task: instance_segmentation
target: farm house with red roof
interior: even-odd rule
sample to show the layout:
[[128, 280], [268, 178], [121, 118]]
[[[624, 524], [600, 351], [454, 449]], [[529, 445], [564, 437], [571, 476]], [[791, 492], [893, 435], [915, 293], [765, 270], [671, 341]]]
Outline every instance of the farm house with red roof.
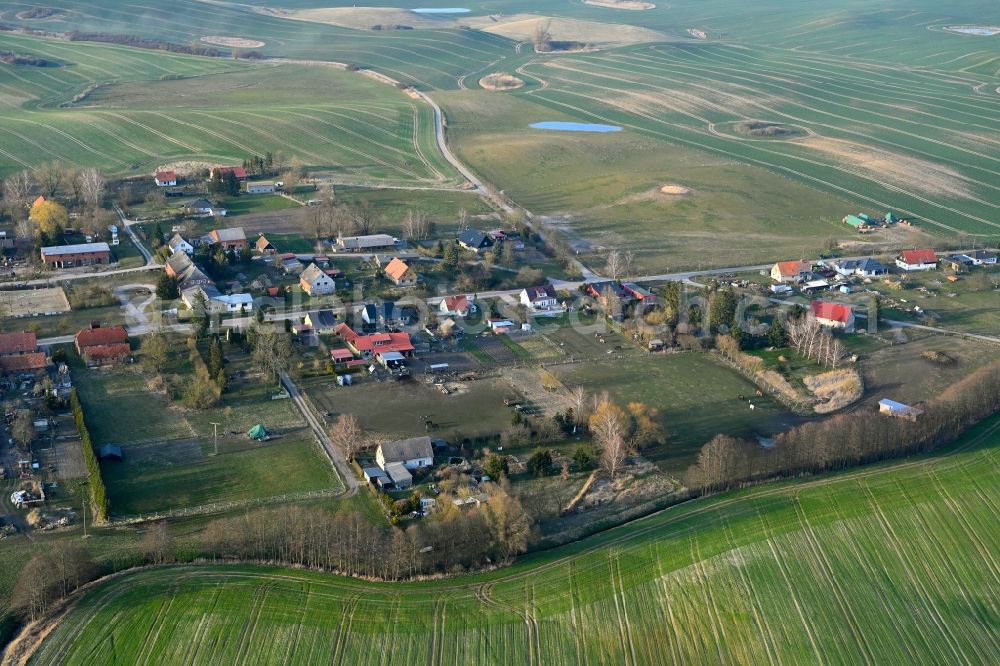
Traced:
[[826, 301], [814, 300], [811, 304], [811, 313], [819, 324], [826, 327], [844, 330], [846, 332], [854, 332], [855, 322], [855, 316], [853, 306], [848, 304], [844, 304]]

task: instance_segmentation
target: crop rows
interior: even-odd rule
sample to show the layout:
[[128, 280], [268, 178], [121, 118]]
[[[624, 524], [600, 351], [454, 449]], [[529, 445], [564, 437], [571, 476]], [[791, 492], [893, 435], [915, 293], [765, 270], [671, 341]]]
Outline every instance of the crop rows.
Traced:
[[1000, 658], [995, 600], [1000, 592], [998, 520], [996, 426], [986, 447], [935, 459], [907, 462], [681, 506], [570, 548], [540, 555], [493, 574], [420, 584], [373, 584], [322, 574], [259, 567], [209, 566], [151, 570], [114, 579], [89, 594], [43, 645], [35, 663], [329, 663], [340, 664], [428, 663], [432, 664], [651, 663], [991, 663]]
[[[55, 159], [69, 164], [94, 165], [116, 174], [143, 173], [172, 160], [191, 159], [209, 162], [239, 161], [248, 155], [276, 151], [345, 182], [432, 185], [457, 183], [453, 169], [444, 161], [434, 143], [432, 109], [380, 83], [327, 67], [289, 64], [251, 65], [204, 58], [158, 54], [132, 49], [0, 35], [0, 48], [32, 54], [66, 64], [60, 68], [0, 66], [0, 153], [6, 157], [0, 174]], [[73, 97], [87, 92], [86, 96], [73, 104]]]

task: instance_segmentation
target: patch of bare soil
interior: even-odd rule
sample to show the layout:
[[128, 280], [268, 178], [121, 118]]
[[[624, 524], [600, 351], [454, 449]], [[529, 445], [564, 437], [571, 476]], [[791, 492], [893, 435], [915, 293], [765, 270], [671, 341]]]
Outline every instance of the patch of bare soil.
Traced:
[[702, 30], [690, 28], [686, 31], [693, 37], [700, 40], [705, 40], [708, 38], [706, 32]]
[[523, 80], [510, 74], [503, 72], [496, 72], [487, 75], [479, 80], [479, 86], [486, 90], [497, 91], [507, 91], [522, 88], [525, 84]]
[[158, 170], [174, 170], [178, 176], [187, 177], [193, 177], [212, 168], [215, 164], [207, 161], [189, 160], [182, 160], [169, 163], [158, 167]]
[[927, 194], [959, 198], [969, 198], [973, 196], [967, 181], [962, 174], [946, 166], [900, 153], [895, 153], [871, 146], [867, 146], [844, 140], [812, 135], [799, 140], [795, 143], [833, 158], [843, 167], [864, 172], [874, 181], [883, 181], [896, 186], [915, 189]]
[[262, 13], [287, 19], [320, 23], [361, 30], [393, 30], [449, 28], [458, 26], [454, 18], [446, 16], [424, 15], [407, 9], [387, 7], [359, 7], [355, 6], [293, 10], [263, 8], [256, 10]]
[[636, 1], [634, 0], [583, 0], [583, 3], [587, 5], [605, 8], [638, 11], [654, 9], [657, 6], [653, 3]]
[[531, 14], [515, 14], [500, 17], [492, 16], [472, 17], [459, 21], [463, 25], [520, 42], [533, 42], [538, 29], [545, 29], [548, 33], [554, 50], [566, 51], [556, 46], [565, 45], [570, 48], [583, 48], [583, 45], [600, 46], [623, 45], [664, 41], [668, 38], [662, 33], [644, 27]]
[[659, 189], [660, 193], [673, 196], [680, 196], [687, 195], [692, 193], [692, 189], [676, 184], [666, 184]]
[[213, 45], [241, 48], [260, 48], [265, 46], [265, 42], [245, 38], [218, 36], [213, 35], [211, 36], [200, 37], [202, 42]]
[[855, 368], [847, 368], [805, 377], [803, 381], [807, 388], [816, 396], [823, 401], [814, 406], [815, 411], [820, 414], [830, 413], [841, 409], [855, 402], [862, 397], [864, 391], [862, 378]]

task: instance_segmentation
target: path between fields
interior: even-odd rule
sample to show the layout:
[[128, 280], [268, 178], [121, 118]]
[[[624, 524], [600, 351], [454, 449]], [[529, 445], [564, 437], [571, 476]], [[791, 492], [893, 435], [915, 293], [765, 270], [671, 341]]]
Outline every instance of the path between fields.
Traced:
[[353, 470], [343, 454], [330, 440], [325, 429], [314, 413], [296, 385], [285, 371], [280, 371], [279, 376], [281, 382], [300, 411], [326, 454], [343, 481], [345, 489], [342, 497], [352, 497], [357, 491], [359, 484]]

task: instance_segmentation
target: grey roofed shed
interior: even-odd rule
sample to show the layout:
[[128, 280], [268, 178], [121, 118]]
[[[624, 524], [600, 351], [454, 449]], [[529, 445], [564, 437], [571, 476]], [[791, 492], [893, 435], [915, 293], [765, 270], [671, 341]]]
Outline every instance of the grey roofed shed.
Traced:
[[123, 458], [123, 453], [121, 447], [113, 444], [107, 444], [100, 447], [98, 455], [100, 459], [105, 460], [112, 459], [121, 461]]

